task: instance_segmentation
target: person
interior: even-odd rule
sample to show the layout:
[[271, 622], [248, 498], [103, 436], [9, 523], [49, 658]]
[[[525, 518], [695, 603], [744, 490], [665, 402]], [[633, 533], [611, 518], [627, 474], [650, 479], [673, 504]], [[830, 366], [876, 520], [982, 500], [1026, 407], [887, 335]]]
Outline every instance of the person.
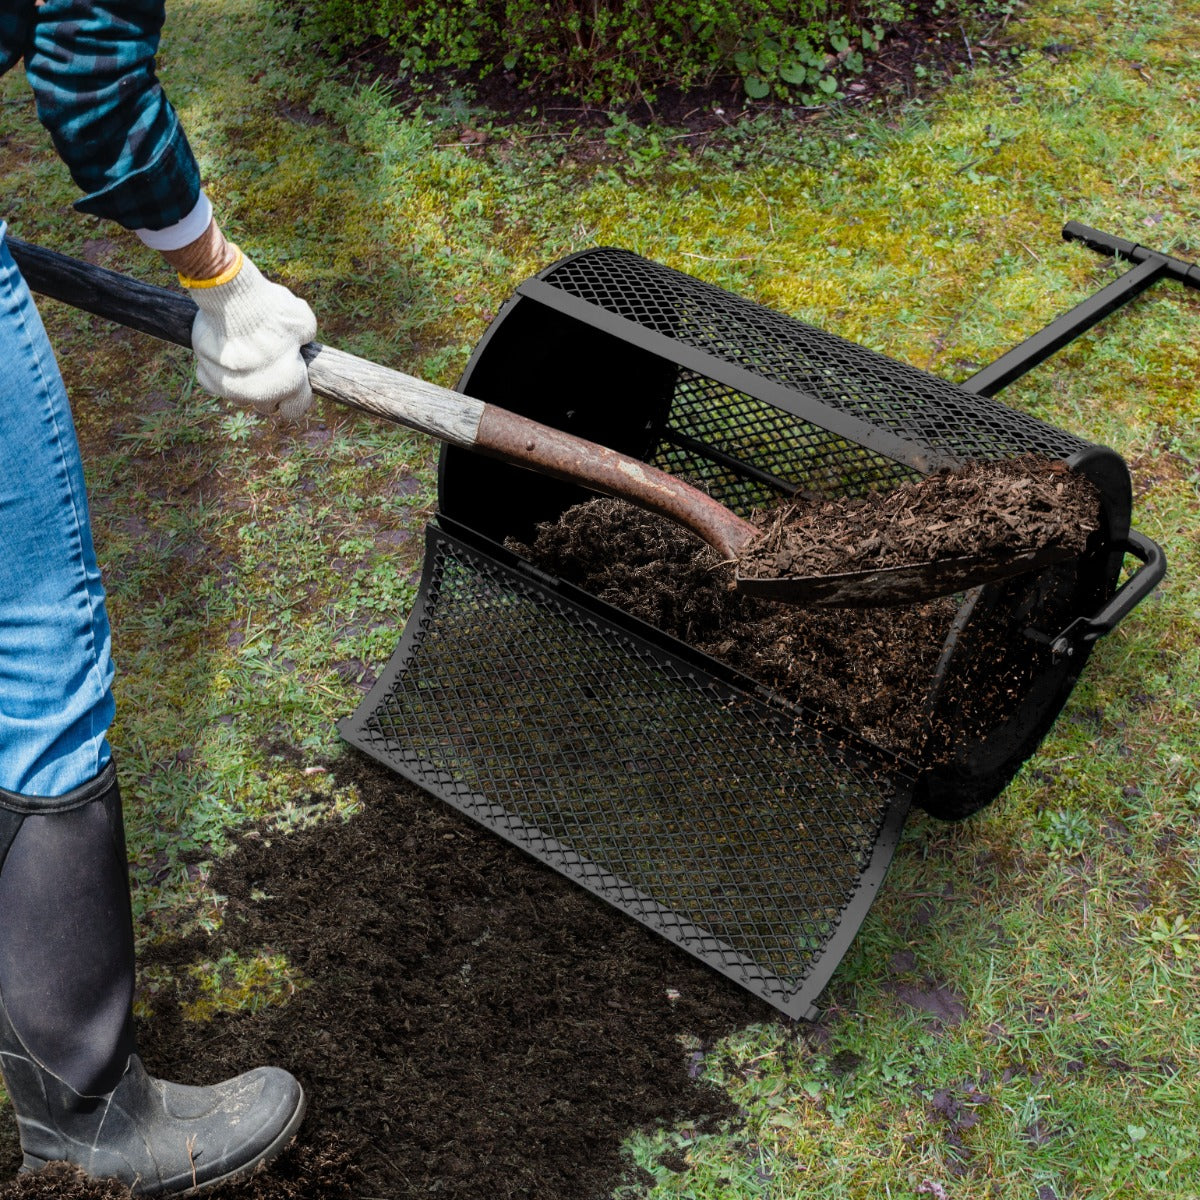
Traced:
[[[95, 1178], [117, 1178], [138, 1195], [167, 1195], [236, 1179], [278, 1154], [293, 1138], [306, 1108], [303, 1089], [290, 1073], [268, 1066], [210, 1086], [183, 1086], [150, 1077], [138, 1056], [131, 1008], [134, 986], [133, 932], [120, 794], [107, 732], [114, 713], [110, 627], [92, 541], [80, 457], [63, 382], [30, 294], [8, 250], [0, 222], [0, 1070], [17, 1119], [25, 1171], [64, 1159]], [[156, 78], [154, 60], [164, 19], [164, 0], [10, 0], [0, 8], [0, 69], [23, 60], [41, 120], [83, 194], [75, 207], [134, 231], [175, 269], [199, 306], [193, 333], [198, 381], [218, 395], [298, 419], [312, 400], [299, 347], [315, 336], [315, 320], [307, 303], [265, 277], [220, 230], [180, 122]]]

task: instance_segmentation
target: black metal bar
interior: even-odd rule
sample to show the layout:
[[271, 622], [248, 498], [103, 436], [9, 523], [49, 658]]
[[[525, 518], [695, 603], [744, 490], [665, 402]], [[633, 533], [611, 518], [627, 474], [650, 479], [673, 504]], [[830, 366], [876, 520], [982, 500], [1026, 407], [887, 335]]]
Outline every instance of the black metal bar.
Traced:
[[1072, 221], [1063, 226], [1062, 237], [1069, 241], [1079, 241], [1098, 254], [1122, 258], [1134, 264], [1133, 268], [1042, 330], [966, 380], [961, 386], [968, 392], [990, 397], [1041, 362], [1115, 310], [1134, 298], [1160, 278], [1168, 278], [1200, 290], [1200, 266], [1151, 249], [1126, 239]]
[[959, 385], [967, 392], [990, 397], [1046, 359], [1118, 308], [1129, 302], [1159, 279], [1171, 274], [1167, 259], [1152, 254], [1108, 285]]
[[521, 283], [517, 293], [551, 308], [749, 396], [766, 401], [810, 423], [926, 475], [949, 463], [949, 458], [923, 442], [902, 438], [877, 424], [838, 409], [796, 386], [781, 384], [704, 349], [665, 335], [537, 278]]
[[1140, 263], [1152, 258], [1161, 259], [1166, 265], [1166, 272], [1169, 277], [1188, 286], [1200, 289], [1200, 266], [1148, 248], [1128, 240], [1092, 228], [1072, 220], [1064, 226], [1062, 233], [1065, 240], [1081, 242], [1096, 253], [1123, 258], [1135, 263]]
[[1165, 576], [1167, 569], [1165, 553], [1160, 545], [1136, 530], [1130, 530], [1128, 536], [1115, 548], [1133, 554], [1143, 564], [1093, 616], [1079, 618], [1051, 642], [1054, 654], [1070, 654], [1075, 652], [1079, 642], [1092, 643], [1111, 631], [1143, 600], [1155, 589]]
[[662, 440], [673, 446], [709, 460], [743, 477], [750, 478], [784, 495], [794, 496], [799, 490], [799, 486], [726, 453], [715, 447], [688, 436], [668, 426], [661, 435]]

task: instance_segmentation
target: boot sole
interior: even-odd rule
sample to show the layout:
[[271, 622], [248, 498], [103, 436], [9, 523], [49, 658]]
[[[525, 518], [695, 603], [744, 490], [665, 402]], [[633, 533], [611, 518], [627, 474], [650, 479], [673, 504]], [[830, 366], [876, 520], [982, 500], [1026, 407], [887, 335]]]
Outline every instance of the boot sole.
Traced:
[[[286, 1125], [272, 1142], [254, 1158], [224, 1174], [194, 1185], [182, 1181], [169, 1183], [160, 1189], [152, 1190], [139, 1189], [136, 1180], [130, 1187], [131, 1194], [140, 1197], [180, 1197], [197, 1196], [226, 1183], [233, 1183], [243, 1180], [280, 1155], [294, 1138], [303, 1120], [307, 1106], [307, 1096], [301, 1091], [300, 1102]], [[20, 1170], [21, 1174], [38, 1172], [50, 1165], [51, 1160], [45, 1160], [26, 1153]]]

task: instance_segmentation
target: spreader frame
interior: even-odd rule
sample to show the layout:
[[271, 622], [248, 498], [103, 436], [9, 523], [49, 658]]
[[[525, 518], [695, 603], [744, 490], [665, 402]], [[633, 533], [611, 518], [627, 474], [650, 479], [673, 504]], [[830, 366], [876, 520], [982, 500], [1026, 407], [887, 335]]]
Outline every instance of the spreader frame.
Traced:
[[[724, 504], [746, 507], [803, 486], [773, 433], [799, 429], [796, 453], [824, 464], [842, 454], [851, 487], [870, 488], [929, 473], [951, 456], [1005, 457], [1029, 450], [1058, 457], [1093, 480], [1103, 497], [1103, 529], [1080, 563], [966, 593], [930, 684], [929, 709], [953, 708], [957, 673], [977, 627], [1022, 612], [1008, 644], [1037, 665], [1011, 717], [939, 775], [893, 756], [659, 631], [541, 571], [504, 544], [586, 496], [447, 447], [439, 468], [439, 514], [430, 526], [421, 591], [396, 654], [356, 712], [338, 726], [347, 741], [678, 945], [792, 1018], [809, 1018], [881, 887], [912, 803], [954, 820], [990, 803], [1044, 736], [1069, 695], [1095, 643], [1153, 589], [1166, 571], [1161, 547], [1130, 528], [1132, 488], [1120, 455], [1001, 405], [992, 396], [1161, 278], [1200, 287], [1200, 268], [1071, 222], [1063, 236], [1135, 263], [1126, 274], [958, 386], [620, 251], [581, 251], [522, 283], [479, 342], [460, 389], [587, 437], [702, 481]], [[790, 803], [803, 834], [847, 874], [832, 901], [824, 865], [812, 877], [823, 899], [810, 898], [785, 857], [772, 861], [769, 846]], [[667, 298], [665, 311], [587, 283], [593, 260], [604, 273], [643, 275]], [[824, 764], [772, 788], [771, 767], [747, 783], [746, 758]], [[669, 710], [695, 703], [693, 733], [643, 718], [661, 688]], [[705, 421], [709, 405], [758, 423], [743, 447]], [[714, 733], [733, 713], [747, 720], [747, 752], [721, 751]], [[711, 860], [732, 871], [711, 895], [690, 876]], [[816, 345], [815, 364], [793, 371], [788, 344]], [[671, 877], [662, 856], [677, 837], [682, 874]], [[1122, 588], [1116, 587], [1126, 553], [1143, 563]], [[843, 389], [836, 381], [835, 360], [846, 361], [855, 378]], [[578, 751], [614, 715], [619, 730]], [[812, 911], [826, 912], [818, 936], [805, 923]], [[748, 344], [729, 346], [730, 330], [746, 328]], [[637, 849], [636, 830], [647, 830], [646, 864]], [[891, 380], [906, 399], [888, 409]], [[644, 400], [609, 385], [625, 378]], [[577, 395], [562, 376], [579, 367]], [[724, 852], [731, 838], [741, 847], [741, 859]], [[782, 721], [764, 742], [762, 722]], [[836, 764], [854, 746], [853, 767]]]

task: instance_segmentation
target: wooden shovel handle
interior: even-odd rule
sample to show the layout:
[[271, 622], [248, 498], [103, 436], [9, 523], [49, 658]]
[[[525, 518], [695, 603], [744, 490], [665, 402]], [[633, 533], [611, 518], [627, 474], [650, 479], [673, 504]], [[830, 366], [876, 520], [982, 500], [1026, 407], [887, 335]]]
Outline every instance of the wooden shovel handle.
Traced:
[[[475, 445], [475, 435], [484, 406], [482, 402], [313, 341], [302, 348], [314, 392], [352, 408], [397, 422], [469, 449]], [[191, 350], [191, 329], [198, 308], [189, 297], [9, 236], [8, 247], [31, 289], [93, 314]]]
[[578, 483], [663, 516], [693, 531], [728, 560], [737, 560], [760, 531], [703, 492], [669, 474], [622, 453], [544, 425], [492, 405], [485, 405], [477, 436], [476, 450], [567, 482]]
[[[757, 532], [753, 526], [699, 490], [636, 459], [467, 396], [314, 341], [302, 348], [314, 392], [348, 407], [390, 420], [447, 442], [611, 495], [656, 512], [690, 529], [729, 559], [737, 558]], [[47, 296], [163, 340], [189, 348], [196, 306], [188, 297], [11, 237], [6, 242], [30, 287]]]

